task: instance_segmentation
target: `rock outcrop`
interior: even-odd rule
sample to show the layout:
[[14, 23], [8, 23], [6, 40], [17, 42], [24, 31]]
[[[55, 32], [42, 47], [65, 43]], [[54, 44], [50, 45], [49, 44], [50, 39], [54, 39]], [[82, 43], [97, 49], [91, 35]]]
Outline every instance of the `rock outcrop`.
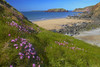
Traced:
[[88, 6], [90, 7], [81, 8], [77, 8], [72, 12], [90, 12], [93, 6]]
[[90, 14], [91, 14], [92, 17], [95, 18], [99, 19], [100, 17], [100, 3], [99, 3], [94, 6], [93, 7]]
[[68, 10], [62, 8], [58, 8], [56, 9], [49, 9], [46, 11], [44, 12], [68, 12]]

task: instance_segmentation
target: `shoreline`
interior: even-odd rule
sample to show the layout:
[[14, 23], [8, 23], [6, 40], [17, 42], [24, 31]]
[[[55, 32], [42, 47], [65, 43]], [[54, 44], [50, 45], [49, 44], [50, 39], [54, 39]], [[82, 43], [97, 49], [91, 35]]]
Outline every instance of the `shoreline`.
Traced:
[[[95, 28], [93, 29], [94, 26], [91, 26], [95, 24], [93, 22], [92, 24], [93, 20], [91, 23], [91, 20], [76, 19], [69, 19], [65, 18], [61, 18], [59, 19], [55, 19], [45, 20], [34, 22], [32, 22], [38, 25], [43, 28], [47, 29], [48, 30], [52, 30], [50, 31], [54, 30], [58, 30], [62, 32], [64, 32], [62, 31], [66, 32], [65, 36], [66, 35], [70, 34], [68, 35], [75, 35], [72, 37], [76, 37], [74, 38], [84, 41], [93, 45], [99, 46], [100, 48], [100, 41], [99, 43], [100, 39], [100, 36], [99, 31], [100, 33], [100, 28]], [[88, 27], [92, 29], [88, 30], [87, 29]], [[52, 28], [47, 28], [50, 26]], [[42, 26], [43, 23], [44, 26]], [[54, 27], [57, 26], [59, 27]], [[59, 31], [58, 33], [60, 33]], [[77, 25], [78, 24], [80, 25]]]
[[67, 17], [63, 17], [61, 18], [55, 18], [45, 19], [37, 20], [33, 21], [35, 20], [30, 20], [32, 23], [40, 21], [44, 21], [56, 19], [62, 19]]
[[52, 19], [46, 20], [36, 21], [32, 21], [32, 23], [34, 23], [43, 28], [49, 30], [55, 30], [64, 29], [64, 25], [68, 25], [71, 26], [72, 24], [86, 22], [86, 23], [91, 22], [91, 20], [87, 20], [79, 19], [71, 19], [63, 18], [59, 18], [57, 19]]
[[93, 45], [99, 46], [100, 48], [100, 28], [95, 29], [93, 30], [80, 32], [80, 34], [75, 36], [72, 36], [80, 40], [84, 41]]

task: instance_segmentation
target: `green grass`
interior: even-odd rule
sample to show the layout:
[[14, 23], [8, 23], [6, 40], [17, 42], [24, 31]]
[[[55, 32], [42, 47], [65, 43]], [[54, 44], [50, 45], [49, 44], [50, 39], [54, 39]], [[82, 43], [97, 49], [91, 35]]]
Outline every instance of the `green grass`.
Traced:
[[[93, 46], [90, 44], [86, 43], [82, 41], [69, 36], [57, 33], [56, 33], [49, 31], [46, 30], [41, 28], [36, 25], [29, 22], [28, 20], [24, 19], [22, 20], [18, 18], [18, 21], [14, 20], [15, 19], [8, 18], [6, 17], [13, 16], [13, 14], [10, 14], [6, 12], [3, 14], [2, 15], [6, 16], [4, 17], [0, 16], [0, 67], [9, 67], [11, 64], [15, 66], [13, 67], [32, 67], [32, 63], [31, 60], [25, 59], [21, 60], [20, 61], [19, 56], [18, 54], [20, 50], [16, 50], [10, 42], [12, 38], [13, 39], [19, 36], [22, 38], [28, 39], [27, 40], [31, 43], [32, 43], [35, 48], [35, 51], [36, 49], [38, 55], [41, 59], [43, 62], [42, 64], [41, 62], [41, 67], [100, 67], [100, 47], [94, 46]], [[20, 25], [21, 25], [21, 22], [25, 22], [22, 24], [27, 25], [34, 28], [36, 32], [32, 32], [31, 34], [24, 32], [19, 32], [19, 31], [16, 27], [12, 27], [5, 22], [7, 22], [11, 23], [9, 22], [13, 21], [13, 20]], [[64, 43], [64, 41], [68, 42], [69, 43], [64, 46], [58, 44], [54, 42], [57, 42]], [[73, 50], [69, 48], [72, 47], [84, 49], [85, 50]], [[11, 36], [9, 37], [8, 35], [10, 32]], [[5, 8], [4, 8], [5, 10], [7, 9]], [[68, 45], [68, 49], [67, 47]]]

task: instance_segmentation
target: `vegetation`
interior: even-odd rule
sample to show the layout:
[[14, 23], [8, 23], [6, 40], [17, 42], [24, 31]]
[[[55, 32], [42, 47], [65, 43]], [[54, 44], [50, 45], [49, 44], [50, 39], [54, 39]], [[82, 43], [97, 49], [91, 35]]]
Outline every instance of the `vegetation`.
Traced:
[[57, 8], [59, 9], [50, 9], [45, 12], [69, 12], [67, 10], [62, 8]]
[[[5, 10], [2, 13], [0, 8], [1, 15], [0, 13], [0, 67], [41, 67], [39, 66], [44, 67], [100, 67], [100, 48], [96, 46], [93, 46], [82, 41], [76, 39], [72, 37], [57, 33], [54, 33], [50, 31], [48, 31], [37, 26], [38, 25], [33, 24], [25, 18], [22, 14], [12, 7], [8, 7], [6, 4], [6, 8], [1, 2], [0, 0], [0, 7], [1, 7]], [[26, 54], [29, 53], [28, 55]]]
[[73, 11], [76, 12], [87, 12], [91, 11], [91, 10], [93, 6], [87, 6], [89, 7], [81, 8], [77, 8]]
[[91, 14], [92, 17], [95, 18], [99, 19], [100, 17], [100, 3], [99, 3], [94, 6], [93, 7], [90, 14]]
[[87, 16], [88, 16], [93, 19], [99, 19], [100, 17], [100, 3], [97, 3], [96, 5], [83, 8], [78, 8], [73, 11], [76, 12], [89, 12], [87, 13], [85, 14], [87, 15], [81, 14], [86, 17]]

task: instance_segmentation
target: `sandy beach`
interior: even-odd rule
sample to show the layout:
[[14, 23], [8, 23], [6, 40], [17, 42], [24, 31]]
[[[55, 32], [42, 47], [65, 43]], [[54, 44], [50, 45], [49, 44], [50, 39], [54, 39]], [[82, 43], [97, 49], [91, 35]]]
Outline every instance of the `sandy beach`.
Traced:
[[[63, 26], [61, 25], [66, 25], [66, 24], [70, 26], [75, 23], [77, 23], [88, 22], [86, 23], [91, 22], [91, 20], [87, 20], [75, 19], [71, 19], [61, 18], [59, 19], [55, 19], [45, 20], [32, 22], [43, 28], [48, 29], [46, 30], [50, 30], [57, 29], [55, 30], [62, 29], [63, 29]], [[74, 36], [76, 38], [84, 41], [91, 44], [95, 45], [100, 46], [100, 28], [96, 29], [90, 31], [86, 31], [80, 32], [80, 35]]]
[[34, 23], [41, 27], [45, 29], [50, 30], [57, 29], [55, 30], [62, 29], [63, 29], [62, 25], [64, 25], [68, 24], [70, 27], [73, 23], [77, 23], [88, 22], [86, 23], [91, 22], [91, 20], [87, 20], [75, 19], [71, 19], [61, 18], [59, 19], [52, 19], [48, 20], [36, 21], [32, 22]]

